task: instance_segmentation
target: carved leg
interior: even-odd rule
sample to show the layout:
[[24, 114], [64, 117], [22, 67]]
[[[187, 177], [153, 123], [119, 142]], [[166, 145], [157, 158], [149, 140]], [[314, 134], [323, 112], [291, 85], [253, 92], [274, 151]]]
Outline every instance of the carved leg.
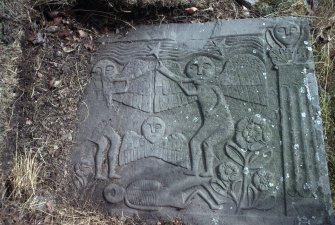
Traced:
[[114, 132], [111, 136], [111, 142], [108, 154], [109, 165], [108, 174], [109, 178], [120, 178], [120, 176], [115, 172], [115, 168], [117, 164], [118, 153], [121, 143], [121, 139], [119, 135], [115, 133]]
[[205, 141], [202, 146], [203, 147], [205, 158], [204, 156], [205, 166], [205, 172], [200, 174], [200, 176], [207, 177], [212, 177], [214, 173], [213, 172], [213, 166], [214, 156], [213, 149], [212, 145]]
[[213, 201], [211, 196], [208, 193], [201, 190], [198, 190], [198, 195], [208, 204], [210, 208], [214, 210], [218, 210], [223, 208], [222, 206], [218, 205]]
[[199, 164], [201, 153], [201, 144], [197, 139], [193, 138], [190, 142], [191, 156], [191, 171], [189, 171], [185, 172], [186, 175], [197, 176], [198, 176], [199, 172]]
[[192, 200], [195, 196], [196, 195], [200, 196], [209, 206], [211, 209], [215, 210], [222, 209], [222, 206], [217, 205], [212, 199], [212, 195], [211, 197], [207, 192], [205, 192], [199, 189], [197, 189], [190, 194], [185, 201], [185, 205], [189, 205], [190, 204]]
[[109, 142], [108, 141], [105, 137], [101, 137], [97, 142], [98, 148], [95, 157], [95, 164], [96, 170], [95, 175], [96, 179], [108, 179], [104, 176], [103, 175], [103, 162], [106, 150]]

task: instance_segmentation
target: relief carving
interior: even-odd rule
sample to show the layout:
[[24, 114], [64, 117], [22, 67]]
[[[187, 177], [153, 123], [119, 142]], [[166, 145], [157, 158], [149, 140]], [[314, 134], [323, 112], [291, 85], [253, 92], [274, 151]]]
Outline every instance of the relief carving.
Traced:
[[235, 141], [229, 141], [224, 149], [230, 160], [222, 163], [217, 167], [217, 178], [211, 180], [212, 189], [222, 197], [231, 199], [236, 204], [236, 213], [239, 213], [243, 210], [249, 210], [253, 209], [264, 210], [270, 209], [275, 205], [276, 193], [276, 184], [273, 173], [264, 169], [264, 166], [271, 162], [273, 149], [271, 148], [272, 134], [268, 121], [260, 115], [257, 114], [252, 117], [242, 119], [237, 123], [235, 135]]
[[283, 109], [282, 118], [282, 127], [284, 131], [288, 131], [290, 133], [283, 133], [283, 140], [284, 160], [288, 163], [285, 167], [288, 187], [288, 194], [292, 196], [298, 195], [301, 197], [315, 197], [318, 186], [317, 176], [318, 172], [315, 166], [318, 162], [316, 156], [316, 151], [317, 147], [313, 125], [311, 120], [312, 116], [312, 110], [309, 105], [308, 95], [306, 95], [308, 91], [305, 87], [301, 88], [297, 87], [291, 88], [284, 86], [281, 89], [282, 111]]
[[294, 63], [304, 63], [308, 61], [311, 56], [311, 47], [306, 46], [306, 44], [302, 44], [301, 40], [305, 38], [306, 34], [305, 34], [304, 30], [302, 30], [300, 25], [293, 22], [287, 21], [289, 22], [282, 22], [277, 24], [274, 28], [267, 31], [266, 36], [267, 41], [271, 48], [269, 50], [269, 54], [274, 64], [278, 67], [278, 65], [282, 65]]
[[100, 59], [95, 65], [92, 70], [93, 76], [93, 81], [95, 86], [96, 94], [98, 97], [102, 94], [98, 92], [102, 92], [103, 99], [108, 107], [111, 107], [114, 93], [118, 94], [127, 92], [128, 88], [128, 81], [123, 78], [119, 78], [120, 74], [118, 68], [117, 63], [109, 59]]
[[119, 164], [124, 165], [130, 162], [145, 158], [152, 157], [158, 158], [169, 163], [186, 168], [189, 168], [189, 157], [187, 141], [185, 137], [180, 133], [175, 133], [165, 136], [166, 127], [165, 123], [162, 119], [158, 117], [152, 116], [145, 120], [141, 127], [142, 136], [133, 131], [128, 131], [123, 138], [119, 158]]
[[107, 179], [107, 177], [104, 173], [103, 169], [104, 167], [105, 156], [107, 152], [108, 178], [120, 178], [120, 176], [116, 173], [115, 169], [117, 165], [117, 158], [119, 151], [121, 143], [121, 138], [112, 127], [109, 123], [102, 122], [94, 131], [90, 141], [94, 142], [97, 146], [97, 150], [95, 154], [95, 179]]
[[74, 183], [76, 187], [78, 190], [82, 190], [86, 188], [88, 184], [88, 180], [90, 175], [93, 173], [92, 168], [93, 167], [91, 162], [87, 160], [84, 160], [80, 162], [75, 164], [74, 169]]
[[[233, 121], [227, 104], [224, 96], [220, 88], [215, 85], [215, 72], [216, 70], [215, 65], [209, 57], [200, 55], [190, 60], [185, 67], [185, 73], [187, 77], [182, 77], [175, 74], [160, 62], [158, 69], [159, 72], [168, 78], [176, 82], [187, 96], [196, 96], [200, 112], [202, 118], [202, 122], [201, 126], [190, 141], [191, 157], [191, 170], [189, 175], [213, 176], [213, 158], [214, 160], [213, 146], [230, 138], [233, 131]], [[199, 166], [202, 153], [204, 153], [204, 163], [205, 171], [200, 174]], [[189, 89], [184, 83], [190, 83], [194, 85], [195, 89]], [[226, 118], [223, 121], [222, 118]]]
[[[308, 61], [311, 55], [311, 49], [308, 45], [306, 30], [302, 29], [301, 25], [293, 22], [279, 23], [274, 28], [267, 31], [267, 40], [271, 48], [269, 54], [275, 67], [278, 71], [281, 118], [282, 138], [283, 143], [282, 145], [283, 151], [286, 194], [289, 196], [299, 196], [305, 198], [310, 198], [316, 195], [318, 184], [316, 179], [318, 172], [315, 166], [317, 161], [315, 153], [317, 148], [316, 143], [314, 129], [311, 123], [312, 111], [310, 104], [311, 100], [305, 82], [308, 73], [307, 70], [309, 68]], [[289, 84], [289, 80], [296, 85]]]
[[131, 183], [125, 188], [117, 184], [112, 183], [106, 186], [104, 190], [104, 196], [107, 201], [114, 204], [124, 201], [127, 206], [134, 209], [153, 211], [155, 210], [159, 210], [163, 207], [171, 207], [179, 209], [183, 209], [190, 205], [195, 197], [198, 196], [203, 199], [211, 209], [217, 210], [222, 208], [216, 203], [216, 197], [209, 191], [207, 186], [203, 184], [207, 181], [206, 180], [189, 177], [184, 180], [165, 185], [156, 180], [137, 180]]

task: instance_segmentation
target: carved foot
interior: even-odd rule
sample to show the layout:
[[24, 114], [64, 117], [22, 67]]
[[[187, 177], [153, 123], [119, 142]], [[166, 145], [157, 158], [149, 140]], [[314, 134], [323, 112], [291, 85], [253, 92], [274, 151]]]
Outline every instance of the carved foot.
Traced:
[[114, 172], [109, 174], [109, 178], [119, 179], [122, 177]]
[[223, 206], [219, 205], [218, 206], [214, 205], [216, 206], [212, 205], [209, 207], [213, 210], [219, 210], [223, 209]]
[[108, 180], [108, 178], [107, 177], [100, 174], [96, 174], [95, 178], [97, 179], [104, 180]]
[[192, 170], [188, 170], [190, 171], [184, 171], [185, 176], [186, 175], [193, 176], [198, 176], [198, 173]]
[[203, 177], [213, 177], [213, 172], [212, 172], [206, 171], [208, 172], [204, 172], [200, 173], [200, 176]]

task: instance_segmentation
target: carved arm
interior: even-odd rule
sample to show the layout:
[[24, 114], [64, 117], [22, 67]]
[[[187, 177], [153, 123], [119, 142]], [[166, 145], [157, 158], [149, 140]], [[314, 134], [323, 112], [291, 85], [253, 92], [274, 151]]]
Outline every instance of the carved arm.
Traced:
[[186, 88], [183, 84], [184, 83], [193, 83], [193, 80], [192, 80], [188, 78], [184, 78], [177, 76], [161, 63], [160, 62], [160, 66], [157, 69], [160, 73], [172, 80], [176, 82], [185, 93], [185, 94], [190, 96], [191, 95], [196, 95], [199, 94], [195, 91], [192, 91]]

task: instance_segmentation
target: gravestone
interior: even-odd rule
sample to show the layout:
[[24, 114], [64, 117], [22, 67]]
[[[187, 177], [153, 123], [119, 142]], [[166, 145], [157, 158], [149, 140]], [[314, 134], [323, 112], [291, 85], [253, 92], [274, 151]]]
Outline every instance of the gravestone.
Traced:
[[108, 211], [112, 215], [137, 216], [151, 224], [165, 218], [180, 218], [188, 224], [255, 225], [283, 224], [288, 225], [333, 225], [328, 178], [316, 81], [309, 35], [308, 23], [306, 19], [288, 17], [283, 18], [224, 21], [202, 24], [174, 24], [140, 27], [123, 37], [111, 37], [101, 42], [100, 50], [92, 57], [92, 80], [86, 90], [86, 96], [80, 108], [77, 141], [73, 156], [74, 182], [77, 191], [83, 198], [92, 200], [100, 210]]

